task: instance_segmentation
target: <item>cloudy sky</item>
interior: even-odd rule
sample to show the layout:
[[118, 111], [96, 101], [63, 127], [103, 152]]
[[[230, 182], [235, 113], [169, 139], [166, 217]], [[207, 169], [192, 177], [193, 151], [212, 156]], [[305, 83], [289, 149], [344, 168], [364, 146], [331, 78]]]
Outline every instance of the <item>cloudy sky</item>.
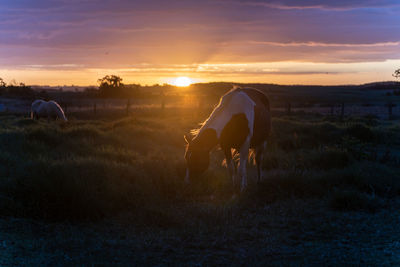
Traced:
[[328, 1], [306, 0], [301, 1], [233, 0], [155, 0], [113, 0], [0, 0], [0, 76], [7, 82], [12, 79], [29, 84], [71, 85], [85, 85], [96, 84], [97, 79], [107, 74], [118, 74], [124, 78], [124, 82], [148, 84], [171, 82], [176, 76], [187, 76], [198, 82], [217, 81], [278, 83], [287, 84], [353, 84], [394, 79], [391, 75], [395, 69], [400, 68], [400, 0], [344, 0]]

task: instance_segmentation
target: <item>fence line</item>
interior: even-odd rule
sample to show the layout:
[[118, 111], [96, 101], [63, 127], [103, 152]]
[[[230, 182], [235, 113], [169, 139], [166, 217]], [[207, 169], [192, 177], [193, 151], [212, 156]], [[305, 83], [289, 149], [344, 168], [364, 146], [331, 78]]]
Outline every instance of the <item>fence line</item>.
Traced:
[[[195, 109], [196, 114], [206, 112], [214, 108], [216, 103], [207, 102], [203, 97], [185, 97], [181, 100], [173, 101], [167, 101], [165, 96], [160, 98], [149, 100], [127, 99], [116, 99], [112, 100], [106, 99], [82, 99], [63, 101], [58, 101], [66, 113], [77, 112], [83, 112], [92, 111], [95, 115], [101, 111], [120, 110], [127, 115], [131, 114], [133, 110], [142, 109], [159, 109], [161, 113], [168, 108], [180, 108]], [[400, 103], [393, 102], [379, 103], [372, 105], [368, 105], [360, 103], [322, 103], [310, 106], [306, 103], [303, 104], [294, 102], [287, 102], [280, 106], [272, 106], [272, 111], [290, 115], [297, 112], [314, 113], [338, 117], [342, 119], [347, 116], [358, 116], [373, 115], [382, 119], [393, 119], [400, 118]], [[0, 113], [30, 113], [31, 101], [26, 100], [4, 99], [0, 99], [0, 105], [3, 107]]]

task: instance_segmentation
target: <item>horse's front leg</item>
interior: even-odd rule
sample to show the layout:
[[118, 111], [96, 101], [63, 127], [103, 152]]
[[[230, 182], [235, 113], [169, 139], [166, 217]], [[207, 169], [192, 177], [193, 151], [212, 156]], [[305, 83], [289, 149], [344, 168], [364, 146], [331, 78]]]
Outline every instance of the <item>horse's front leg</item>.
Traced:
[[223, 148], [226, 161], [226, 163], [229, 175], [231, 177], [234, 187], [235, 185], [236, 167], [233, 161], [232, 156], [231, 148]]
[[241, 179], [241, 190], [242, 192], [246, 189], [247, 185], [247, 171], [246, 169], [248, 158], [250, 146], [250, 138], [247, 138], [245, 142], [240, 149], [240, 163], [238, 172]]

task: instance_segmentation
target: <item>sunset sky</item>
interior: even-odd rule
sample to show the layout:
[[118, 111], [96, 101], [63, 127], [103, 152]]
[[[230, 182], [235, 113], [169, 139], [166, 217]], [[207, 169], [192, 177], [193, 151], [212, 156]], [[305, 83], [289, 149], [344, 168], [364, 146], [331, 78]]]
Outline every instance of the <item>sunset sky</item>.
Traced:
[[197, 82], [217, 81], [278, 83], [283, 84], [356, 84], [377, 81], [395, 80], [391, 75], [400, 65], [400, 0], [367, 1], [349, 0], [322, 1], [310, 0], [299, 1], [233, 0], [196, 1], [188, 0], [126, 1], [84, 0], [2, 0], [0, 4], [0, 76], [7, 82], [13, 80], [29, 84], [68, 85], [94, 85], [98, 79], [107, 74], [121, 75], [125, 83], [140, 83], [144, 84], [169, 83], [177, 76], [187, 76]]

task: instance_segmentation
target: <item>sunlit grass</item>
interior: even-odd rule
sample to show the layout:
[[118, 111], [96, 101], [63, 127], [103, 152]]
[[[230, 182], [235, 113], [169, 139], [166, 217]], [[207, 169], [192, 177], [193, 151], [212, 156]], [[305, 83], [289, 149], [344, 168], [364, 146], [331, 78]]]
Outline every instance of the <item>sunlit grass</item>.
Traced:
[[[162, 213], [173, 221], [180, 221], [173, 216], [183, 207], [202, 213], [204, 208], [223, 212], [227, 208], [239, 208], [244, 205], [262, 205], [294, 197], [301, 199], [314, 198], [333, 199], [326, 203], [328, 209], [332, 207], [339, 209], [369, 209], [372, 197], [383, 198], [395, 196], [400, 193], [400, 185], [394, 177], [400, 176], [398, 165], [398, 147], [386, 145], [388, 140], [396, 140], [400, 137], [391, 125], [379, 124], [368, 126], [359, 118], [353, 122], [339, 123], [327, 121], [322, 117], [305, 120], [301, 117], [282, 117], [273, 119], [273, 131], [264, 161], [265, 177], [259, 186], [255, 185], [255, 169], [249, 168], [249, 192], [235, 198], [231, 182], [221, 163], [223, 156], [220, 150], [213, 151], [211, 168], [190, 187], [185, 186], [183, 179], [185, 171], [183, 134], [203, 120], [203, 116], [195, 116], [190, 112], [168, 111], [163, 115], [156, 111], [109, 118], [79, 120], [79, 114], [75, 114], [68, 124], [48, 123], [44, 120], [34, 121], [11, 116], [0, 117], [3, 127], [0, 131], [0, 196], [3, 200], [0, 205], [0, 214], [29, 217], [53, 219], [95, 219], [125, 211], [133, 211], [144, 216], [141, 221], [153, 220]], [[348, 192], [358, 191], [360, 197], [348, 198]], [[372, 206], [372, 211], [380, 206]]]

